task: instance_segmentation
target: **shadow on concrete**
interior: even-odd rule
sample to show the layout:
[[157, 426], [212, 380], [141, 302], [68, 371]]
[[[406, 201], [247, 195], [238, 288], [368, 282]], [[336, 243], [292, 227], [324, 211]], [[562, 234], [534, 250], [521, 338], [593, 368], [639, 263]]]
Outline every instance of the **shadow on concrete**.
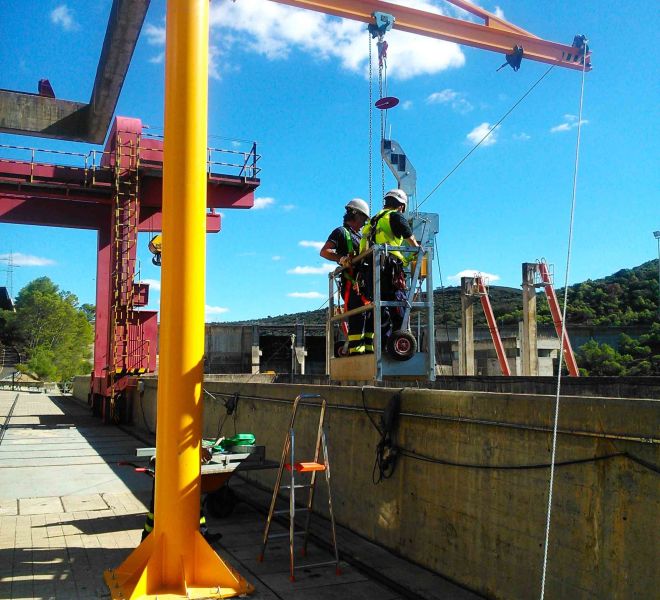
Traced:
[[72, 546], [65, 548], [21, 548], [0, 550], [0, 598], [108, 598], [109, 594], [103, 580], [103, 571], [122, 562], [131, 548], [86, 548], [82, 546]]

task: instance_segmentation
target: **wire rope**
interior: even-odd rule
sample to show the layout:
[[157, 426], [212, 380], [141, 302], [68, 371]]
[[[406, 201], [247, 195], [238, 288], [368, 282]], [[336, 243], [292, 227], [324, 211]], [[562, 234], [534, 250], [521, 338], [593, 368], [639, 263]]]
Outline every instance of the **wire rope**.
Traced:
[[562, 367], [564, 356], [564, 344], [566, 337], [566, 320], [569, 274], [572, 250], [572, 245], [579, 165], [579, 158], [583, 110], [586, 64], [586, 60], [583, 60], [583, 64], [580, 95], [577, 133], [574, 166], [571, 204], [564, 285], [564, 302], [562, 314], [562, 330], [555, 402], [554, 419], [552, 437], [552, 448], [547, 511], [545, 532], [542, 577], [540, 595], [540, 600], [544, 600], [548, 559], [548, 549], [551, 524], [555, 466], [556, 457], [562, 371]]
[[[385, 58], [379, 61], [379, 98], [384, 98], [384, 83], [383, 79], [384, 63]], [[380, 110], [380, 139], [379, 145], [382, 150], [383, 141], [385, 136], [385, 110]], [[381, 198], [384, 197], [385, 191], [385, 165], [381, 155], [380, 165], [381, 167]]]
[[489, 130], [467, 153], [442, 179], [417, 206], [418, 209], [426, 202], [469, 157], [500, 125], [517, 107], [542, 81], [552, 70], [555, 65], [551, 65], [542, 75], [514, 104]]
[[372, 42], [370, 33], [367, 32], [369, 43], [369, 125], [369, 146], [368, 159], [369, 165], [368, 169], [369, 179], [368, 183], [369, 213], [371, 216], [372, 212], [372, 200], [373, 192], [372, 188], [373, 178], [373, 69]]

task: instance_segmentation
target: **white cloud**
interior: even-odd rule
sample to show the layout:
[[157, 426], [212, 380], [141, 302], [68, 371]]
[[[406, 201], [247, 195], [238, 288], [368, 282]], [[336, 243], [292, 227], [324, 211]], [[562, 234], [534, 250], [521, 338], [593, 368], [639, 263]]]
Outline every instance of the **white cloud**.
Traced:
[[254, 203], [253, 210], [259, 210], [266, 209], [266, 208], [275, 204], [275, 200], [270, 197], [263, 197], [259, 198], [255, 198]]
[[147, 38], [147, 42], [151, 45], [155, 45], [162, 46], [165, 44], [166, 36], [166, 30], [164, 26], [157, 26], [148, 23], [144, 28], [144, 33]]
[[431, 94], [427, 98], [427, 103], [429, 104], [446, 103], [451, 101], [458, 97], [458, 92], [450, 89], [446, 89], [440, 92], [435, 92]]
[[328, 265], [322, 265], [318, 267], [306, 266], [297, 266], [294, 268], [287, 271], [287, 274], [300, 275], [317, 275], [326, 274], [333, 271], [336, 267], [336, 265], [326, 264]]
[[216, 80], [221, 80], [221, 75], [219, 63], [219, 60], [221, 52], [220, 48], [214, 44], [209, 44], [208, 57], [208, 69], [209, 77]]
[[524, 132], [519, 132], [521, 133], [515, 134], [513, 135], [513, 139], [517, 141], [527, 141], [531, 139], [530, 135]]
[[471, 112], [475, 107], [468, 101], [463, 93], [448, 88], [446, 89], [429, 95], [426, 100], [426, 104], [447, 104], [456, 112], [463, 114]]
[[322, 293], [311, 291], [313, 292], [292, 292], [287, 294], [288, 297], [296, 298], [313, 299], [317, 299], [326, 298]]
[[456, 112], [462, 114], [466, 114], [474, 109], [474, 107], [465, 97], [463, 93], [447, 88], [439, 92], [432, 93], [427, 97], [426, 102], [428, 104], [447, 104]]
[[276, 255], [271, 257], [273, 261], [278, 261], [282, 260], [282, 256]]
[[500, 276], [498, 275], [476, 270], [477, 269], [464, 269], [456, 274], [448, 277], [452, 281], [460, 282], [461, 277], [473, 277], [476, 275], [481, 275], [485, 279], [487, 283], [492, 283], [500, 280]]
[[73, 31], [79, 29], [79, 24], [75, 21], [73, 13], [69, 7], [65, 4], [63, 4], [56, 7], [50, 14], [51, 23], [61, 26], [66, 31]]
[[285, 204], [280, 207], [286, 212], [289, 212], [295, 209], [297, 207], [293, 204]]
[[564, 117], [564, 122], [551, 128], [549, 132], [553, 133], [569, 131], [574, 128], [578, 127], [580, 124], [584, 125], [590, 122], [586, 120], [579, 121], [577, 116], [570, 114], [565, 114]]
[[313, 248], [319, 250], [323, 247], [324, 243], [325, 242], [317, 241], [302, 240], [298, 242], [298, 245], [302, 247]]
[[[144, 33], [147, 39], [148, 45], [159, 46], [164, 46], [166, 39], [166, 30], [165, 26], [159, 26], [148, 23], [144, 28]], [[209, 77], [213, 79], [220, 79], [219, 59], [221, 52], [220, 48], [214, 44], [209, 44], [208, 63], [208, 69]], [[147, 60], [153, 64], [159, 64], [164, 63], [165, 53], [161, 52]]]
[[150, 285], [149, 286], [149, 291], [152, 292], [160, 292], [161, 290], [161, 283], [159, 280], [151, 279], [142, 279], [141, 283]]
[[0, 261], [11, 261], [14, 266], [26, 267], [37, 266], [47, 266], [56, 265], [55, 261], [51, 259], [18, 253], [12, 253], [8, 254], [0, 254]]
[[228, 308], [216, 306], [205, 305], [205, 313], [208, 315], [212, 315], [223, 314], [229, 312], [230, 309]]
[[[475, 127], [471, 132], [468, 133], [466, 137], [471, 143], [476, 144], [480, 142], [489, 132], [492, 126], [487, 121]], [[493, 131], [482, 143], [482, 146], [490, 146], [496, 143], [497, 132]]]
[[402, 110], [408, 110], [412, 108], [413, 106], [413, 102], [409, 100], [406, 100], [401, 103]]
[[[224, 53], [235, 46], [243, 51], [263, 55], [269, 60], [286, 60], [294, 50], [314, 55], [315, 59], [338, 61], [345, 70], [367, 76], [368, 70], [368, 50], [364, 23], [328, 16], [317, 12], [280, 5], [276, 3], [219, 0], [210, 6], [211, 41], [219, 46], [219, 52]], [[419, 75], [435, 74], [450, 68], [456, 68], [465, 65], [465, 56], [456, 44], [410, 34], [396, 29], [388, 33], [387, 39], [391, 49], [388, 59], [388, 75], [393, 78], [403, 80]], [[433, 1], [416, 0], [398, 1], [400, 3], [431, 12], [445, 14]], [[228, 62], [223, 57], [223, 67]]]

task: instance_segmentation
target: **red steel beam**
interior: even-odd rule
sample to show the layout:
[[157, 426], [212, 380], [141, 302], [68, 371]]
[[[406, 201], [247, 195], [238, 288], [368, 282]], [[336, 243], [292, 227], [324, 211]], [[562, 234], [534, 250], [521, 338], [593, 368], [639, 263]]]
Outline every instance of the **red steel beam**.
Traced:
[[579, 371], [573, 350], [567, 332], [564, 328], [561, 312], [557, 296], [551, 281], [547, 265], [545, 262], [539, 262], [538, 265], [540, 275], [548, 301], [554, 324], [559, 339], [563, 341], [564, 357], [570, 376], [575, 377], [579, 377]]
[[[51, 196], [43, 197], [37, 197], [25, 194], [8, 193], [0, 187], [0, 222], [22, 225], [33, 225], [98, 230], [109, 227], [110, 221], [110, 203], [90, 202], [83, 202]], [[141, 208], [139, 228], [139, 232], [151, 232], [162, 231], [162, 215], [160, 207], [147, 206]], [[217, 213], [208, 213], [207, 218], [207, 233], [218, 233], [221, 229], [221, 215]]]
[[482, 277], [477, 275], [474, 278], [480, 298], [482, 306], [489, 328], [492, 340], [494, 344], [502, 374], [506, 376], [511, 376], [510, 368], [506, 356], [504, 347], [499, 332], [494, 315], [491, 303]]
[[[517, 45], [524, 49], [524, 58], [545, 63], [582, 71], [583, 66], [579, 49], [572, 46], [543, 40], [508, 22], [463, 0], [447, 0], [484, 19], [485, 23], [481, 24], [448, 17], [438, 14], [379, 0], [271, 0], [279, 3], [367, 23], [374, 23], [373, 13], [380, 12], [390, 14], [395, 17], [394, 29], [443, 40], [504, 54], [510, 54]], [[586, 71], [591, 69], [589, 54], [586, 60]]]

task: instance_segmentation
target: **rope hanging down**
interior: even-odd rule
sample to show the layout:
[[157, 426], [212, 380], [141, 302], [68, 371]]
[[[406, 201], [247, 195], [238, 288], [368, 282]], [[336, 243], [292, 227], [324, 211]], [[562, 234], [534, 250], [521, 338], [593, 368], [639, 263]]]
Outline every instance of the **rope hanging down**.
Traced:
[[548, 549], [551, 525], [553, 491], [554, 485], [554, 478], [557, 444], [557, 438], [560, 402], [562, 367], [564, 356], [564, 344], [566, 333], [566, 318], [569, 274], [572, 249], [572, 245], [579, 162], [579, 156], [581, 136], [586, 66], [586, 60], [583, 64], [580, 97], [573, 180], [566, 263], [564, 286], [564, 301], [562, 319], [562, 333], [560, 345], [560, 353], [557, 383], [552, 441], [551, 463], [547, 511], [544, 546], [544, 550], [540, 600], [544, 600], [548, 558]]

